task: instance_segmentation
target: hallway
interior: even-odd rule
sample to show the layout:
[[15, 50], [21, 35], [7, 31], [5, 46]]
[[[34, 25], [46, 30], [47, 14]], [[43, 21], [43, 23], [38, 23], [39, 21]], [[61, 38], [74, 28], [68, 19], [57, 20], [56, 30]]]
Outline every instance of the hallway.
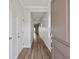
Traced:
[[10, 55], [9, 59], [69, 59], [70, 57], [70, 41], [69, 37], [70, 39], [69, 32], [69, 9], [68, 9], [69, 7], [67, 3], [68, 3], [68, 0], [59, 0], [61, 1], [57, 0], [53, 1], [54, 0], [10, 0], [10, 18], [9, 39], [10, 46], [9, 50], [10, 54], [8, 55]]
[[31, 48], [23, 48], [23, 49], [17, 59], [51, 59], [51, 53], [50, 52], [43, 41], [40, 37], [41, 36], [36, 36], [36, 40], [33, 41], [32, 46]]

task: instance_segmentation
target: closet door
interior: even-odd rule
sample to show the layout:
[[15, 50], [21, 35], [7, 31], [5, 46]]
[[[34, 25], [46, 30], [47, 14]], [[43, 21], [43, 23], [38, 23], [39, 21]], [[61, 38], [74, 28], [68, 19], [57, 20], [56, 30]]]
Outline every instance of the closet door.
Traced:
[[17, 34], [18, 46], [18, 54], [21, 52], [22, 48], [22, 22], [20, 17], [17, 17]]
[[17, 28], [16, 15], [16, 11], [14, 7], [12, 10], [12, 59], [16, 59], [18, 54], [17, 55], [18, 48], [17, 43], [18, 45], [17, 41], [18, 43], [17, 36], [17, 30], [16, 32]]
[[53, 42], [52, 43], [52, 48], [53, 46], [52, 50], [53, 52], [52, 53], [53, 59], [70, 59], [70, 48], [69, 41], [70, 43], [69, 38], [69, 0], [52, 0], [51, 5], [51, 15], [52, 19], [51, 17], [52, 21], [52, 33], [54, 36], [52, 38]]
[[9, 14], [9, 58], [12, 59], [12, 38], [13, 40], [12, 35], [12, 10], [11, 5], [10, 3]]

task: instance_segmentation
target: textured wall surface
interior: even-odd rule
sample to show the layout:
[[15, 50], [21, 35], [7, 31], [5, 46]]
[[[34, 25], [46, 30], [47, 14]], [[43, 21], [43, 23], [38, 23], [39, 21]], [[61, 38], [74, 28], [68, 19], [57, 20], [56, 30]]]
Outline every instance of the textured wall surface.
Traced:
[[53, 42], [52, 45], [53, 43], [54, 55], [54, 59], [69, 59], [70, 55], [69, 56], [70, 52], [69, 49], [70, 51], [69, 42], [69, 12], [68, 14], [69, 10], [68, 12], [69, 8], [68, 10], [69, 6], [68, 5], [69, 1], [67, 0], [53, 0], [51, 6], [52, 4], [52, 12], [51, 10], [52, 14], [52, 27], [53, 29], [52, 34], [54, 34]]

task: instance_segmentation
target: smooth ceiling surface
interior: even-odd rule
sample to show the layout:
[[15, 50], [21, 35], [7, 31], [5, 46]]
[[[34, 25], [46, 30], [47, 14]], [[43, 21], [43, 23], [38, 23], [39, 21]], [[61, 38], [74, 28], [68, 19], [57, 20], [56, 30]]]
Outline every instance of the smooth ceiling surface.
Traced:
[[20, 0], [21, 3], [24, 7], [29, 6], [48, 6], [48, 4], [49, 0]]
[[43, 17], [48, 13], [46, 12], [33, 12], [32, 11], [31, 16], [34, 21], [41, 21]]

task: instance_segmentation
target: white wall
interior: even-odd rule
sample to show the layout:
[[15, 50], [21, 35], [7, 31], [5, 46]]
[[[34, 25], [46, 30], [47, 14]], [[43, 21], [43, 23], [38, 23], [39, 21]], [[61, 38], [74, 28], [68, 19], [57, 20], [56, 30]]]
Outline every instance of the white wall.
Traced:
[[45, 14], [41, 21], [42, 26], [39, 28], [40, 32], [39, 32], [41, 37], [50, 51], [51, 51], [51, 45], [50, 32], [50, 21], [48, 11], [47, 14]]
[[24, 29], [24, 31], [23, 29], [24, 33], [23, 38], [24, 36], [23, 43], [23, 47], [26, 48], [31, 48], [31, 41], [30, 43], [31, 39], [31, 22], [30, 15], [29, 11], [25, 10], [24, 13], [24, 27], [23, 25]]

